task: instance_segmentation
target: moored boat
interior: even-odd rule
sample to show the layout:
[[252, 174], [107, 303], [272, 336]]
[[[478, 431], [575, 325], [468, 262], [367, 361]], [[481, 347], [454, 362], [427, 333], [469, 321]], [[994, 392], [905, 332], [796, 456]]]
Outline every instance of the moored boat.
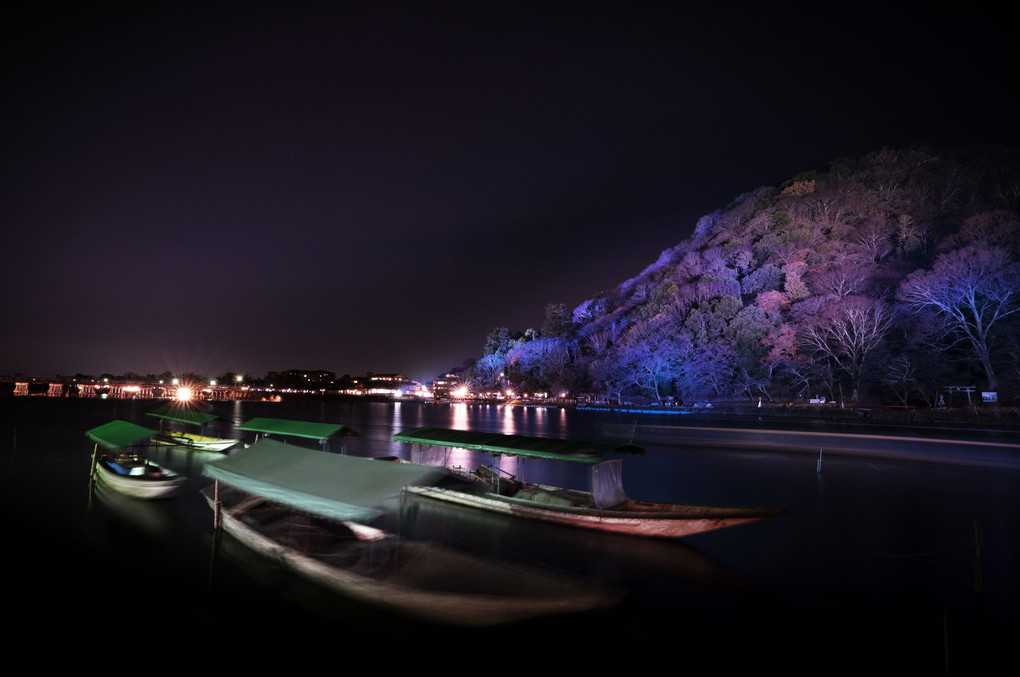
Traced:
[[217, 481], [201, 491], [216, 515], [216, 525], [251, 549], [266, 554], [314, 582], [354, 600], [422, 621], [459, 626], [490, 626], [521, 621], [538, 616], [588, 611], [616, 604], [619, 595], [598, 584], [534, 566], [513, 565], [432, 543], [404, 538], [372, 527], [373, 520], [384, 513], [387, 500], [398, 499], [403, 486], [442, 483], [449, 476], [435, 468], [409, 464], [398, 464], [305, 449], [271, 440], [262, 440], [247, 449], [204, 466], [204, 473]]
[[583, 528], [647, 537], [678, 538], [762, 520], [780, 513], [779, 508], [728, 507], [678, 504], [630, 499], [622, 486], [622, 460], [605, 458], [611, 453], [642, 453], [642, 449], [629, 445], [619, 445], [434, 428], [419, 428], [395, 434], [393, 439], [415, 445], [465, 449], [489, 453], [495, 456], [510, 455], [591, 465], [592, 491], [569, 489], [520, 481], [516, 478], [504, 478], [482, 466], [471, 474], [475, 481], [459, 485], [437, 486], [407, 486], [407, 492], [431, 498], [512, 516]]
[[[152, 444], [161, 445], [182, 446], [206, 451], [225, 452], [235, 445], [239, 443], [238, 439], [221, 438], [204, 434], [204, 426], [218, 417], [214, 414], [202, 412], [189, 407], [172, 404], [166, 404], [146, 414], [160, 419], [160, 432], [152, 437]], [[163, 430], [165, 421], [173, 421], [199, 427], [199, 433], [167, 429]]]
[[[90, 476], [124, 495], [141, 499], [156, 499], [168, 497], [177, 492], [186, 482], [186, 478], [171, 469], [147, 459], [140, 450], [140, 445], [159, 433], [153, 430], [124, 421], [116, 420], [88, 431], [86, 435], [95, 442]], [[99, 452], [101, 446], [105, 451]]]
[[346, 424], [259, 417], [248, 420], [237, 427], [239, 431], [255, 432], [255, 442], [270, 437], [278, 438], [285, 441], [291, 438], [297, 438], [301, 440], [315, 440], [321, 446], [323, 451], [333, 451], [334, 440], [340, 439], [340, 453], [345, 453], [343, 438], [359, 435]]

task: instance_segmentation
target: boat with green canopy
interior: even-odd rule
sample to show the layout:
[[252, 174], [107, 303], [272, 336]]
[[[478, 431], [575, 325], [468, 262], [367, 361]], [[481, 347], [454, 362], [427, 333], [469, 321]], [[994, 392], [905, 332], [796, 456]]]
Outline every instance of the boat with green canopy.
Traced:
[[115, 420], [87, 431], [86, 435], [95, 443], [90, 473], [91, 480], [99, 479], [113, 489], [128, 496], [143, 499], [153, 499], [169, 497], [178, 491], [187, 480], [183, 476], [146, 458], [141, 448], [159, 431], [122, 420]]
[[[318, 441], [325, 451], [331, 451], [330, 447], [332, 440], [349, 436], [357, 436], [356, 432], [344, 424], [316, 422], [285, 419], [258, 417], [249, 420], [238, 426], [238, 430], [256, 433], [255, 441], [273, 435], [280, 437], [285, 441], [289, 438], [309, 439]], [[345, 451], [342, 446], [340, 452]]]
[[[205, 435], [204, 426], [219, 417], [215, 414], [202, 412], [190, 407], [170, 403], [161, 406], [145, 414], [160, 419], [160, 429], [158, 435], [154, 436], [152, 440], [154, 444], [180, 446], [206, 451], [219, 452], [225, 452], [241, 441], [237, 439], [228, 439]], [[164, 429], [164, 424], [168, 421], [177, 422], [199, 427], [198, 433], [168, 429]]]
[[546, 438], [427, 427], [398, 432], [392, 440], [408, 443], [419, 449], [419, 460], [425, 447], [468, 450], [492, 454], [494, 459], [502, 455], [584, 464], [591, 467], [591, 491], [586, 491], [526, 482], [516, 477], [502, 478], [498, 470], [480, 466], [470, 474], [476, 481], [470, 484], [451, 486], [407, 486], [409, 493], [507, 515], [578, 527], [631, 535], [665, 538], [677, 538], [761, 520], [778, 514], [782, 510], [773, 508], [732, 507], [676, 504], [630, 499], [624, 490], [622, 479], [622, 459], [609, 457], [614, 454], [644, 454], [644, 449], [633, 445]]
[[264, 438], [253, 445], [234, 454], [205, 464], [202, 472], [216, 482], [201, 491], [215, 514], [215, 525], [252, 550], [267, 555], [318, 584], [355, 600], [423, 621], [464, 626], [486, 626], [515, 622], [538, 616], [586, 611], [617, 603], [619, 595], [598, 584], [534, 566], [510, 565], [478, 555], [431, 543], [400, 537], [373, 526], [374, 521], [399, 506], [406, 486], [434, 486], [461, 481], [440, 468], [323, 452]]

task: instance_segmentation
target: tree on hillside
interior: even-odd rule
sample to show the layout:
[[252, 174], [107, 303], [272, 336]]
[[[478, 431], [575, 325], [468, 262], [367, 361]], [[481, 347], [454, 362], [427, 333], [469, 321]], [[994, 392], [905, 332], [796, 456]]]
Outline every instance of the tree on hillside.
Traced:
[[837, 264], [820, 271], [810, 279], [810, 285], [818, 294], [835, 296], [839, 298], [861, 295], [865, 290], [870, 280], [870, 273], [865, 267], [851, 263], [843, 265]]
[[617, 354], [613, 353], [607, 353], [593, 360], [589, 366], [589, 373], [592, 384], [596, 391], [607, 398], [612, 398], [618, 404], [622, 404], [623, 394], [631, 382], [627, 368], [622, 363]]
[[545, 311], [545, 319], [540, 331], [542, 336], [548, 338], [561, 338], [567, 336], [572, 328], [573, 323], [572, 318], [572, 313], [565, 304], [559, 303], [547, 303]]
[[535, 388], [546, 388], [550, 387], [561, 389], [569, 380], [567, 372], [571, 357], [567, 343], [560, 338], [546, 337], [539, 337], [521, 344], [517, 356], [517, 360], [522, 376], [526, 377], [525, 385]]
[[850, 380], [852, 391], [852, 399], [856, 399], [861, 377], [870, 354], [879, 346], [892, 323], [892, 313], [887, 304], [878, 300], [860, 297], [850, 297], [841, 299], [833, 299], [822, 312], [806, 321], [801, 330], [801, 337], [806, 348], [825, 358], [835, 369], [844, 373]]
[[650, 320], [636, 324], [627, 333], [618, 345], [618, 363], [624, 370], [630, 382], [635, 386], [647, 392], [659, 403], [670, 393], [673, 381], [680, 373], [680, 363], [691, 351], [691, 343], [688, 335], [679, 333], [671, 317], [658, 316]]
[[974, 359], [980, 364], [985, 373], [989, 391], [997, 391], [999, 384], [992, 361], [994, 330], [1003, 319], [1020, 311], [1020, 298], [1016, 286], [1020, 278], [1020, 265], [1005, 249], [981, 244], [973, 244], [941, 255], [936, 260], [931, 270], [919, 270], [910, 274], [899, 287], [898, 298], [916, 310], [931, 308], [967, 343]]

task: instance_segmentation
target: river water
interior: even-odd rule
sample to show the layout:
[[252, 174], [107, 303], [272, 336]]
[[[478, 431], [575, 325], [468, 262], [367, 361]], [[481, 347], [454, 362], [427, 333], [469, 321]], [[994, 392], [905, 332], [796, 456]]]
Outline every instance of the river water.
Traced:
[[[669, 542], [588, 533], [485, 515], [423, 499], [410, 500], [394, 526], [407, 535], [597, 580], [625, 592], [623, 603], [608, 611], [485, 630], [447, 629], [392, 617], [328, 594], [239, 549], [213, 548], [212, 514], [198, 490], [208, 485], [201, 466], [217, 455], [173, 449], [155, 450], [155, 458], [192, 478], [183, 493], [166, 501], [127, 501], [93, 489], [88, 480], [92, 446], [84, 431], [117, 418], [157, 428], [152, 401], [0, 398], [1, 498], [7, 530], [3, 559], [8, 644], [36, 661], [102, 659], [113, 672], [139, 669], [139, 660], [168, 669], [353, 669], [367, 659], [380, 668], [483, 670], [499, 674], [593, 670], [664, 670], [703, 674], [745, 669], [801, 674], [857, 674], [866, 669], [912, 674], [1017, 674], [1020, 589], [1020, 447], [1015, 433], [793, 426], [778, 431], [763, 423], [710, 420], [679, 416], [476, 405], [363, 402], [215, 402], [211, 434], [249, 438], [234, 427], [256, 416], [343, 423], [360, 433], [329, 452], [410, 458], [411, 448], [390, 439], [399, 430], [435, 426], [554, 437], [635, 442], [647, 453], [624, 459], [624, 486], [631, 497], [689, 503], [781, 507], [786, 511], [774, 519]], [[522, 468], [503, 458], [504, 469], [547, 483], [586, 487], [585, 471], [531, 460]], [[466, 453], [447, 460], [467, 466], [491, 459]]]

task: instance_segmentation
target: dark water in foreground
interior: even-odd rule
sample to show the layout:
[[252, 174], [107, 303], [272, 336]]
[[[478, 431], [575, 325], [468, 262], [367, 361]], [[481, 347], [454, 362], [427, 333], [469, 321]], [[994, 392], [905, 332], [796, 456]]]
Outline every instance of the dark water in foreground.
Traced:
[[[368, 658], [367, 669], [394, 668], [471, 670], [500, 674], [653, 670], [705, 674], [747, 669], [794, 674], [850, 674], [872, 669], [901, 674], [1017, 674], [1020, 589], [1020, 452], [1014, 435], [992, 435], [944, 448], [936, 443], [950, 431], [909, 432], [910, 439], [806, 437], [832, 428], [797, 431], [797, 438], [780, 437], [748, 424], [710, 436], [689, 418], [501, 407], [367, 403], [213, 403], [223, 421], [210, 432], [233, 437], [233, 426], [255, 416], [341, 422], [362, 433], [344, 451], [359, 456], [410, 455], [409, 447], [389, 440], [397, 430], [429, 425], [557, 437], [632, 440], [648, 449], [645, 457], [625, 458], [624, 485], [632, 497], [680, 502], [784, 507], [786, 512], [773, 520], [668, 542], [594, 534], [497, 518], [420, 499], [410, 503], [395, 525], [409, 535], [591, 577], [626, 591], [624, 602], [610, 611], [484, 630], [440, 628], [388, 616], [324, 593], [260, 559], [212, 545], [212, 514], [197, 491], [211, 482], [201, 475], [202, 464], [217, 455], [162, 449], [156, 458], [193, 478], [183, 494], [162, 502], [136, 502], [90, 491], [87, 429], [118, 418], [157, 428], [153, 402], [0, 398], [0, 494], [7, 535], [2, 553], [8, 645], [38, 664], [103, 660], [110, 672], [136, 671], [142, 659], [163, 669], [349, 670]], [[526, 478], [584, 487], [584, 474], [528, 462]], [[938, 449], [939, 462], [924, 461], [920, 455]], [[825, 444], [821, 474], [816, 471], [819, 444]], [[465, 465], [489, 459], [457, 458]]]

